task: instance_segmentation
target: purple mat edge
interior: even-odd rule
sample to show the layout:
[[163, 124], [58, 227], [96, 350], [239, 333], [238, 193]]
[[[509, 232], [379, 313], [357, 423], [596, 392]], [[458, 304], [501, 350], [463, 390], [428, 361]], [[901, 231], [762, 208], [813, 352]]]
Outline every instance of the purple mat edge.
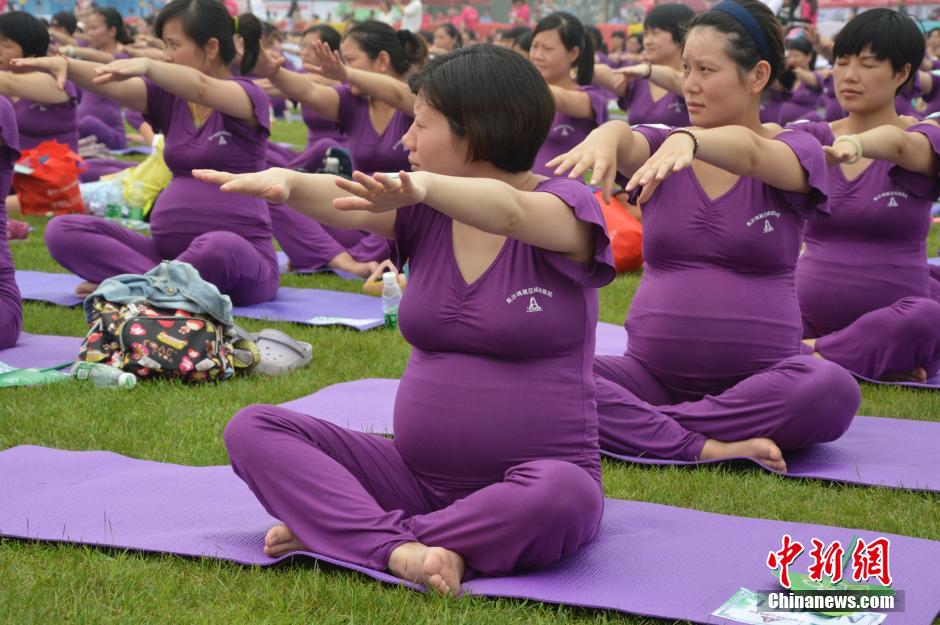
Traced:
[[[309, 551], [296, 551], [263, 561], [244, 560], [230, 556], [176, 552], [168, 549], [135, 547], [122, 544], [106, 542], [32, 537], [16, 533], [0, 532], [1, 537], [27, 542], [80, 545], [148, 554], [168, 554], [176, 557], [209, 559], [265, 568], [298, 558], [309, 558], [341, 568], [357, 572], [382, 583], [401, 586], [420, 592], [428, 592], [425, 588], [387, 573]], [[485, 585], [499, 582], [504, 577], [480, 577], [464, 581], [465, 594], [491, 598], [504, 598], [548, 604], [600, 610], [652, 618], [671, 620], [688, 620], [699, 623], [733, 623], [726, 619], [709, 615], [707, 620], [689, 619], [688, 616], [666, 615], [581, 600], [539, 596], [533, 591], [523, 595], [518, 591], [484, 589], [480, 592], [474, 592], [475, 581]], [[836, 531], [871, 534], [881, 534], [894, 538], [931, 543], [939, 542], [930, 539], [886, 533], [875, 530], [860, 530], [838, 526], [734, 515], [653, 502], [605, 498], [605, 504], [614, 503], [619, 506], [635, 506], [675, 511], [676, 514], [697, 514], [753, 523], [766, 523], [790, 525], [795, 528], [823, 528]], [[196, 469], [230, 469], [229, 465], [209, 466], [196, 466], [157, 462], [133, 458], [109, 451], [64, 450], [28, 445], [0, 449], [0, 453], [20, 448], [32, 448], [72, 453], [108, 454], [136, 461]], [[531, 571], [535, 575], [552, 574], [553, 565], [542, 571]], [[937, 612], [930, 618], [931, 623], [940, 615], [940, 605], [936, 605]], [[518, 573], [525, 578], [529, 572]], [[506, 578], [514, 580], [516, 574]], [[888, 623], [894, 622], [889, 615]]]

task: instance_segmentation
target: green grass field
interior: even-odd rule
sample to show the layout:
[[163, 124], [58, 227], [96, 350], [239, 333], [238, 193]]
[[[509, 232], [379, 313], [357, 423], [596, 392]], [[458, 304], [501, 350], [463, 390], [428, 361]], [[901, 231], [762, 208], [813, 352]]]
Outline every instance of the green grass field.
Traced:
[[[452, 601], [385, 586], [348, 572], [311, 563], [261, 569], [220, 562], [0, 539], [0, 623], [244, 623], [503, 623], [644, 622], [638, 618], [608, 612], [574, 609], [523, 602], [468, 598]], [[109, 450], [139, 458], [191, 465], [227, 464], [221, 433], [227, 421], [240, 408], [251, 403], [280, 403], [338, 382], [368, 377], [400, 377], [409, 349], [398, 333], [379, 329], [362, 333], [351, 330], [244, 321], [247, 328], [278, 327], [314, 345], [315, 357], [311, 367], [277, 379], [237, 379], [223, 384], [189, 387], [167, 383], [144, 384], [130, 392], [98, 390], [77, 384], [28, 389], [8, 389], [0, 393], [0, 448], [28, 444], [79, 450]], [[755, 469], [714, 466], [692, 469], [639, 467], [604, 461], [606, 496], [647, 501], [735, 515], [852, 527], [940, 540], [940, 495], [787, 479]], [[940, 421], [940, 394], [899, 388], [864, 386], [860, 414]], [[82, 336], [86, 330], [81, 311], [31, 303], [25, 303], [25, 331]], [[640, 277], [625, 274], [601, 291], [601, 320], [621, 324]], [[11, 244], [18, 268], [61, 272], [42, 243], [43, 219], [29, 219], [38, 229], [28, 240]], [[285, 276], [283, 285], [354, 291], [360, 286], [330, 276]], [[298, 123], [280, 124], [275, 129], [273, 140], [303, 142], [307, 131]], [[940, 229], [933, 227], [929, 250], [936, 251], [940, 242]], [[742, 554], [742, 557], [765, 558], [767, 553]]]

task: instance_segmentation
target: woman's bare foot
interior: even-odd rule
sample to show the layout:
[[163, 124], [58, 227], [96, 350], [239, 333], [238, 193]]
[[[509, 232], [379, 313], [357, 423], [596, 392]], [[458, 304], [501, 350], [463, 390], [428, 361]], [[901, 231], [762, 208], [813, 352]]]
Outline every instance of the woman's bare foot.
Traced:
[[264, 543], [264, 553], [270, 557], [278, 557], [287, 553], [295, 551], [308, 551], [308, 549], [293, 533], [284, 523], [271, 527], [265, 536]]
[[418, 542], [410, 542], [398, 546], [390, 554], [388, 566], [389, 571], [400, 578], [422, 584], [444, 595], [458, 596], [460, 590], [460, 584], [466, 567], [463, 558], [455, 552], [439, 547], [430, 547]]
[[701, 460], [743, 457], [754, 459], [775, 470], [786, 473], [787, 468], [780, 449], [770, 438], [753, 438], [745, 440], [727, 443], [711, 439], [707, 440], [700, 455]]
[[883, 381], [898, 382], [911, 382], [926, 383], [927, 379], [927, 375], [926, 370], [922, 367], [918, 367], [910, 371], [886, 375], [879, 379]]
[[329, 268], [343, 271], [357, 275], [366, 279], [378, 267], [379, 263], [374, 261], [364, 263], [357, 261], [347, 252], [342, 252], [332, 259], [328, 264]]
[[99, 284], [85, 281], [79, 284], [76, 288], [76, 294], [80, 297], [84, 298], [91, 294], [98, 288]]
[[[909, 371], [889, 374], [878, 378], [882, 381], [891, 382], [911, 382], [926, 383], [927, 379], [927, 375], [926, 370], [922, 367], [917, 367]], [[813, 357], [825, 358], [817, 351], [815, 351], [816, 339], [806, 339], [801, 342], [814, 349]]]

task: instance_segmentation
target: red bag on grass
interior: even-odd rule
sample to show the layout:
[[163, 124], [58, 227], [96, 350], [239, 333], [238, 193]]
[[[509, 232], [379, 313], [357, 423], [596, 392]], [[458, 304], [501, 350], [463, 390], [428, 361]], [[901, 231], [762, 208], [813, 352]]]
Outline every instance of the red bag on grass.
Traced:
[[82, 199], [79, 186], [79, 174], [87, 168], [83, 158], [74, 152], [66, 145], [50, 140], [42, 143], [30, 150], [25, 150], [16, 165], [31, 169], [31, 173], [16, 173], [12, 181], [23, 214], [44, 215], [50, 212], [57, 215], [86, 212]]
[[628, 212], [616, 197], [612, 197], [611, 203], [605, 203], [601, 191], [596, 191], [595, 195], [602, 209], [611, 243], [611, 248], [614, 258], [615, 267], [618, 272], [625, 272], [639, 268], [642, 264], [642, 227], [640, 222]]

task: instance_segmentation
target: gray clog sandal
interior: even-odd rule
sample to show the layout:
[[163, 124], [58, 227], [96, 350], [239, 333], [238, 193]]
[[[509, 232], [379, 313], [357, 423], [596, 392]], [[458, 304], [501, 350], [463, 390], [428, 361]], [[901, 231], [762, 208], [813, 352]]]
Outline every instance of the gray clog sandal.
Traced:
[[251, 339], [255, 342], [260, 353], [260, 359], [252, 372], [263, 375], [280, 375], [304, 367], [312, 361], [312, 346], [308, 343], [299, 341], [276, 329], [265, 329], [258, 333], [251, 335]]

